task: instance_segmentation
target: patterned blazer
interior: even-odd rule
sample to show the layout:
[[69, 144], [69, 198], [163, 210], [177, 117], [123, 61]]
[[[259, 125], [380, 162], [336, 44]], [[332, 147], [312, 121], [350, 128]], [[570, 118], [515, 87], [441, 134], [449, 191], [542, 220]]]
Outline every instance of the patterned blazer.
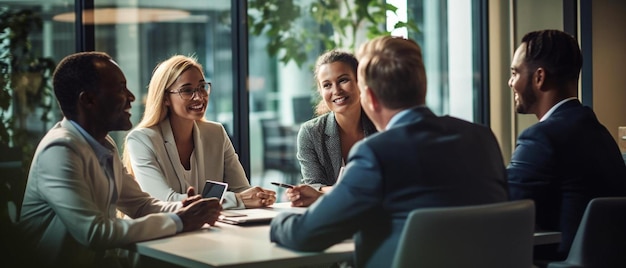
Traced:
[[[306, 122], [302, 125], [298, 134], [297, 145], [297, 157], [301, 167], [302, 178], [302, 183], [311, 185], [316, 188], [327, 186], [334, 185], [339, 174], [339, 171], [342, 165], [341, 146], [338, 126], [333, 111], [329, 113], [319, 116]], [[366, 114], [362, 111], [360, 120], [366, 137], [376, 132], [376, 128]]]

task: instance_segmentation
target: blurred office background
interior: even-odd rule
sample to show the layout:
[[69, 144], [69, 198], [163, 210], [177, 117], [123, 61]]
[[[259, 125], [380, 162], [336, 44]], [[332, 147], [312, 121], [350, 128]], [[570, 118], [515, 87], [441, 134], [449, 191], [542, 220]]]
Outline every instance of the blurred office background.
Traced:
[[[140, 120], [144, 108], [143, 103], [152, 70], [156, 64], [174, 54], [195, 55], [204, 67], [207, 80], [213, 85], [206, 117], [225, 125], [252, 185], [268, 186], [270, 180], [298, 182], [300, 174], [295, 155], [296, 134], [301, 123], [313, 117], [313, 109], [318, 100], [312, 68], [316, 57], [325, 50], [322, 39], [310, 38], [299, 52], [304, 55], [300, 62], [282, 60], [288, 51], [268, 52], [268, 44], [274, 39], [266, 32], [254, 33], [251, 27], [272, 27], [270, 21], [247, 20], [261, 16], [260, 7], [273, 3], [278, 8], [289, 3], [300, 8], [291, 16], [293, 25], [302, 31], [319, 34], [334, 40], [338, 39], [337, 29], [328, 24], [316, 21], [310, 8], [316, 4], [345, 1], [293, 0], [187, 0], [181, 1], [159, 0], [0, 0], [0, 8], [3, 16], [2, 43], [6, 45], [12, 33], [7, 28], [9, 15], [24, 11], [30, 12], [29, 19], [41, 19], [41, 28], [35, 27], [28, 32], [32, 47], [30, 55], [57, 62], [70, 53], [85, 50], [106, 51], [119, 63], [128, 80], [128, 87], [137, 97], [132, 110], [134, 124]], [[599, 0], [534, 0], [526, 1], [504, 0], [387, 0], [399, 9], [395, 14], [388, 12], [386, 21], [375, 26], [383, 30], [392, 30], [394, 21], [411, 19], [419, 29], [395, 29], [393, 34], [408, 36], [422, 45], [428, 78], [428, 106], [439, 115], [447, 114], [490, 126], [500, 141], [505, 159], [509, 160], [517, 133], [536, 121], [535, 117], [515, 115], [512, 106], [512, 94], [507, 84], [512, 53], [524, 32], [547, 28], [563, 29], [573, 34], [580, 40], [586, 59], [581, 81], [581, 99], [587, 105], [593, 106], [601, 120], [617, 138], [617, 126], [626, 124], [625, 76], [617, 73], [626, 56], [620, 46], [626, 42], [625, 3], [621, 1]], [[45, 132], [62, 116], [43, 85], [36, 84], [35, 93], [18, 93], [17, 87], [26, 87], [34, 78], [13, 79], [13, 74], [34, 70], [28, 68], [3, 68], [3, 77], [9, 90], [8, 105], [1, 114], [4, 118], [21, 118], [11, 123], [10, 128], [25, 130], [27, 143], [33, 148]], [[20, 166], [23, 150], [15, 149], [16, 141], [10, 141], [2, 148], [0, 166], [7, 179], [23, 182], [26, 177], [14, 168]], [[342, 48], [351, 50], [350, 43], [358, 45], [365, 40], [368, 23], [356, 28], [356, 40], [348, 40]], [[120, 147], [123, 143], [125, 132], [111, 133]], [[344, 7], [339, 7], [340, 15], [349, 11]], [[362, 1], [346, 1], [352, 5]], [[9, 130], [10, 135], [22, 132]]]

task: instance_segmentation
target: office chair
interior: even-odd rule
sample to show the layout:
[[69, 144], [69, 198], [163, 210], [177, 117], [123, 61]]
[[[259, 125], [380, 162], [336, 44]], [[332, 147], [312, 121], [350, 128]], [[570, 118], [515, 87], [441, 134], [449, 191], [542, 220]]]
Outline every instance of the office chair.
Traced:
[[261, 130], [263, 137], [263, 172], [262, 177], [265, 178], [265, 172], [268, 170], [278, 170], [286, 177], [285, 182], [291, 184], [299, 184], [300, 167], [296, 157], [296, 134], [288, 126], [284, 126], [279, 123], [278, 119], [260, 119]]
[[548, 268], [600, 267], [626, 267], [626, 197], [606, 197], [592, 199], [588, 204], [574, 239], [567, 258], [563, 261], [549, 263]]
[[532, 258], [535, 208], [532, 200], [520, 200], [484, 205], [417, 209], [410, 213], [400, 239], [392, 267], [465, 267], [498, 268], [505, 267], [510, 268], [521, 267], [526, 268], [533, 267]]

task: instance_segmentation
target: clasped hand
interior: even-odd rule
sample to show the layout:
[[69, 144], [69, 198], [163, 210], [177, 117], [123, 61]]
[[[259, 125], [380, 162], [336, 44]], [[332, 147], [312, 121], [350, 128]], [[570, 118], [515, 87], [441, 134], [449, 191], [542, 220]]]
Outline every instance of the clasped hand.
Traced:
[[203, 198], [199, 195], [196, 195], [193, 187], [189, 187], [187, 191], [188, 197], [182, 201], [183, 207], [179, 209], [176, 213], [182, 221], [183, 225], [183, 232], [196, 230], [201, 228], [206, 223], [213, 226], [219, 217], [222, 207], [218, 198]]
[[236, 193], [237, 197], [242, 200], [246, 208], [252, 208], [265, 207], [270, 206], [275, 203], [276, 199], [276, 192], [258, 187], [253, 187], [240, 193]]

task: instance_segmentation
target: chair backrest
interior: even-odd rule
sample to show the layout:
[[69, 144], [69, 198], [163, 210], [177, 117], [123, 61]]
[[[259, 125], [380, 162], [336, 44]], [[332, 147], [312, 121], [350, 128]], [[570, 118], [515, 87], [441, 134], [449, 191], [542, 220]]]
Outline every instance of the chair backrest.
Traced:
[[574, 239], [566, 261], [550, 263], [548, 267], [552, 268], [571, 267], [626, 267], [626, 197], [605, 197], [592, 199], [588, 204]]
[[417, 209], [410, 213], [403, 231], [394, 260], [393, 267], [475, 267], [488, 268], [492, 267], [527, 268], [532, 267], [532, 257], [534, 225], [534, 202], [530, 200], [520, 200], [484, 205]]
[[287, 176], [286, 183], [293, 184], [299, 183], [300, 167], [296, 155], [297, 132], [291, 128], [293, 127], [281, 125], [277, 118], [273, 118], [269, 119], [262, 119], [260, 120], [263, 145], [263, 170], [277, 170]]

